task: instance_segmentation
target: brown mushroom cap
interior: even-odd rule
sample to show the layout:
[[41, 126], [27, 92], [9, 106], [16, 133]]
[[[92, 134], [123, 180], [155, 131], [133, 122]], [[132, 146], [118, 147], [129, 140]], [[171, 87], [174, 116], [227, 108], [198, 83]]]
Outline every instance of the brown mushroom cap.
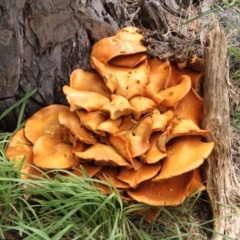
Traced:
[[196, 177], [194, 171], [192, 171], [158, 182], [153, 182], [149, 180], [143, 182], [134, 190], [127, 190], [128, 195], [132, 197], [135, 201], [146, 204], [152, 206], [175, 206], [181, 204], [189, 195], [193, 193], [191, 190], [195, 189], [195, 191], [203, 190], [203, 185], [199, 182], [198, 182]]
[[203, 116], [203, 99], [197, 95], [195, 91], [191, 88], [189, 92], [180, 100], [175, 110], [174, 111], [174, 115], [175, 115], [181, 118], [189, 119], [194, 122], [197, 126], [200, 126]]
[[173, 141], [167, 148], [167, 157], [161, 161], [162, 163], [162, 167], [159, 175], [152, 179], [154, 182], [174, 177], [175, 176], [180, 175], [184, 173], [192, 170], [199, 167], [212, 151], [214, 144], [215, 143], [211, 142], [206, 143], [201, 141], [201, 137], [197, 136], [187, 136], [185, 137], [180, 137], [173, 139]]
[[[106, 64], [111, 60], [115, 58], [120, 57], [124, 55], [132, 55], [140, 53], [146, 52], [147, 48], [141, 43], [141, 38], [142, 40], [143, 36], [137, 32], [136, 28], [134, 29], [126, 28], [121, 30], [114, 36], [106, 38], [103, 39], [94, 44], [92, 48], [91, 57], [95, 57], [96, 58], [103, 63]], [[139, 59], [135, 58], [136, 61], [131, 61], [131, 66], [136, 66], [138, 62], [139, 64]], [[126, 66], [126, 65], [122, 65], [123, 61], [122, 60], [120, 66]], [[129, 66], [129, 62], [127, 61], [127, 66]], [[91, 63], [91, 64], [94, 69], [94, 64]], [[115, 62], [115, 64], [118, 63], [119, 62]]]
[[189, 119], [182, 119], [178, 117], [175, 117], [171, 120], [170, 125], [171, 127], [167, 137], [166, 142], [170, 141], [172, 138], [180, 136], [185, 136], [196, 135], [206, 137], [209, 135], [210, 131], [208, 130], [203, 130], [198, 127], [194, 122]]
[[135, 188], [142, 182], [149, 179], [153, 178], [159, 171], [161, 168], [161, 164], [159, 161], [158, 163], [152, 164], [143, 164], [138, 170], [130, 169], [126, 169], [122, 168], [120, 171], [119, 175], [116, 177], [120, 180], [130, 185], [130, 187]]
[[97, 73], [89, 72], [90, 71], [85, 71], [82, 69], [76, 69], [71, 73], [70, 80], [70, 87], [76, 90], [78, 90], [83, 91], [81, 90], [95, 92], [100, 94], [108, 98], [109, 98], [111, 93], [110, 92], [106, 86], [102, 77]]
[[146, 163], [151, 164], [157, 163], [158, 162], [166, 157], [167, 155], [166, 153], [161, 151], [158, 146], [159, 142], [158, 143], [159, 136], [162, 134], [158, 132], [156, 133], [152, 133], [150, 137], [150, 146], [148, 150], [146, 151], [145, 155], [145, 159]]
[[44, 169], [67, 169], [72, 168], [78, 165], [78, 162], [75, 156], [72, 152], [72, 146], [62, 142], [62, 140], [58, 139], [49, 138], [49, 137], [45, 135], [38, 138], [33, 147], [33, 155], [34, 153], [33, 163], [37, 166]]
[[170, 107], [176, 107], [176, 105], [189, 91], [191, 87], [191, 81], [190, 77], [186, 75], [182, 75], [179, 79], [179, 84], [168, 88], [164, 90], [161, 90], [158, 94], [164, 99], [160, 104], [161, 107], [169, 108]]
[[119, 128], [122, 122], [122, 118], [119, 118], [114, 120], [110, 118], [100, 124], [97, 128], [98, 131], [103, 131], [101, 132], [109, 133], [114, 135], [115, 134], [119, 131]]
[[71, 112], [68, 110], [69, 111], [61, 112], [59, 114], [59, 122], [70, 130], [70, 131], [74, 136], [75, 138], [80, 140], [88, 144], [93, 144], [97, 141], [96, 140], [93, 133], [89, 131], [87, 131], [85, 127], [82, 126], [78, 116], [75, 112]]
[[81, 125], [85, 126], [88, 129], [96, 133], [97, 134], [102, 134], [97, 129], [99, 125], [106, 121], [108, 118], [108, 114], [105, 113], [101, 111], [96, 111], [88, 112], [84, 110], [77, 110], [76, 112], [78, 116], [80, 119]]
[[169, 123], [170, 121], [173, 117], [173, 111], [171, 110], [169, 110], [165, 112], [162, 114], [160, 112], [157, 108], [155, 108], [152, 115], [151, 116], [153, 123], [152, 128], [153, 132], [156, 131], [164, 131], [164, 130]]
[[155, 101], [157, 104], [161, 103], [164, 99], [158, 94], [157, 94], [162, 88], [162, 87], [166, 88], [168, 84], [171, 74], [171, 68], [170, 64], [168, 60], [164, 61], [154, 58], [152, 59], [148, 59], [148, 63], [150, 67], [150, 74], [149, 76], [150, 80], [145, 90], [144, 96], [148, 97]]
[[69, 111], [69, 109], [67, 106], [54, 104], [41, 109], [35, 113], [26, 121], [24, 130], [26, 138], [34, 144], [38, 138], [44, 135], [45, 135], [51, 138], [62, 139], [64, 135], [63, 130], [63, 126], [59, 123], [58, 116], [59, 113]]
[[86, 149], [85, 151], [81, 152], [75, 152], [76, 156], [79, 157], [81, 162], [84, 161], [89, 161], [95, 160], [96, 164], [101, 165], [118, 166], [122, 166], [130, 168], [132, 167], [122, 156], [118, 154], [112, 146], [107, 145], [99, 143], [96, 143], [96, 144]]
[[103, 78], [108, 88], [112, 93], [120, 95], [125, 97], [129, 99], [137, 95], [143, 95], [145, 88], [149, 81], [149, 67], [146, 60], [134, 68], [121, 67], [117, 67], [104, 64], [94, 57], [92, 57], [92, 61], [93, 61], [96, 67], [96, 69]]
[[107, 104], [100, 109], [103, 111], [105, 111], [110, 113], [110, 118], [114, 120], [122, 116], [129, 115], [133, 110], [133, 109], [130, 104], [128, 100], [124, 97], [120, 95], [113, 94], [111, 97], [111, 102]]
[[94, 111], [98, 110], [110, 102], [109, 98], [96, 92], [77, 90], [74, 89], [66, 85], [63, 87], [63, 91], [70, 105], [70, 111], [74, 111], [80, 109], [84, 109], [88, 111]]
[[6, 151], [6, 155], [9, 161], [15, 161], [14, 167], [19, 168], [21, 165], [21, 173], [20, 175], [22, 179], [27, 179], [31, 178], [30, 174], [33, 175], [40, 175], [40, 172], [35, 169], [32, 165], [33, 165], [33, 158], [32, 145], [30, 141], [25, 137], [24, 132], [24, 128], [22, 128], [16, 132], [12, 137], [10, 142], [9, 143]]

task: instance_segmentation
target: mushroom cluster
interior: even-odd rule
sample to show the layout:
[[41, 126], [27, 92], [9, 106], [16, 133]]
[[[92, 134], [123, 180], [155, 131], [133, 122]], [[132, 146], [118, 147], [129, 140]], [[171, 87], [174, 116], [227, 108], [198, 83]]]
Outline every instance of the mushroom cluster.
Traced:
[[[160, 60], [156, 58], [149, 58], [146, 53], [147, 49], [141, 42], [143, 37], [135, 27], [127, 27], [122, 29], [114, 36], [102, 39], [93, 46], [90, 59], [91, 65], [95, 72], [86, 71], [82, 69], [75, 69], [70, 76], [70, 86], [64, 86], [63, 91], [69, 103], [70, 107], [55, 104], [41, 109], [26, 121], [25, 127], [17, 132], [13, 137], [6, 152], [9, 159], [21, 160], [26, 155], [22, 168], [22, 178], [29, 178], [28, 174], [39, 175], [38, 171], [28, 164], [32, 164], [42, 169], [68, 169], [75, 174], [82, 175], [77, 169], [83, 167], [90, 177], [94, 177], [106, 181], [110, 181], [119, 192], [123, 199], [144, 203], [151, 206], [174, 205], [179, 205], [189, 196], [204, 189], [201, 179], [199, 167], [212, 151], [214, 143], [203, 141], [210, 131], [199, 128], [203, 115], [203, 100], [199, 94], [199, 87], [203, 72], [197, 60], [193, 58], [182, 64], [176, 65], [166, 60]], [[104, 185], [98, 184], [99, 189], [105, 194], [113, 191]]]

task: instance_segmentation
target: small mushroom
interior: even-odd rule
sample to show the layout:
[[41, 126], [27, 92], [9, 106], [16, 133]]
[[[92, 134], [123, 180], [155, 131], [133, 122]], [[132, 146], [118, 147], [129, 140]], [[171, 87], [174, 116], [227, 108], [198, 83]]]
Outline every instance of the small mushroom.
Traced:
[[[192, 171], [158, 182], [153, 182], [149, 180], [143, 182], [134, 190], [127, 190], [128, 195], [138, 202], [146, 204], [152, 206], [174, 206], [179, 205], [189, 196], [194, 193], [196, 193], [202, 190], [203, 186], [199, 180], [198, 182], [194, 171]], [[194, 192], [192, 191], [194, 188]]]
[[74, 135], [75, 138], [80, 140], [85, 143], [89, 144], [93, 144], [97, 142], [96, 141], [94, 134], [86, 129], [84, 126], [82, 126], [78, 116], [75, 112], [71, 112], [68, 110], [69, 111], [61, 112], [60, 112], [58, 116], [59, 118], [59, 122], [67, 128], [68, 128], [70, 132]]
[[69, 111], [69, 107], [62, 105], [54, 104], [48, 106], [41, 109], [35, 113], [26, 121], [24, 130], [26, 138], [31, 142], [34, 144], [37, 140], [41, 136], [45, 135], [51, 138], [58, 139], [62, 139], [64, 136], [63, 130], [63, 126], [59, 123], [58, 116], [59, 113]]
[[80, 119], [81, 125], [85, 126], [88, 129], [92, 131], [97, 134], [101, 134], [101, 132], [97, 130], [98, 126], [104, 122], [108, 119], [108, 114], [105, 113], [101, 111], [96, 111], [88, 112], [84, 110], [77, 110], [76, 112], [78, 116]]
[[128, 100], [124, 97], [120, 95], [112, 94], [111, 98], [111, 102], [105, 105], [100, 109], [103, 111], [105, 111], [110, 113], [110, 117], [112, 120], [116, 120], [118, 118], [122, 116], [129, 115], [133, 110], [133, 109]]
[[72, 168], [78, 165], [78, 162], [75, 156], [72, 152], [72, 146], [65, 143], [62, 140], [58, 139], [54, 139], [49, 137], [45, 135], [39, 137], [35, 143], [33, 147], [33, 163], [37, 166], [44, 169], [67, 169]]
[[12, 137], [9, 143], [6, 151], [6, 155], [9, 161], [13, 161], [15, 162], [14, 167], [19, 168], [21, 167], [21, 171], [20, 176], [23, 179], [27, 179], [31, 178], [35, 175], [40, 175], [40, 173], [37, 169], [32, 166], [33, 164], [33, 160], [32, 143], [25, 137], [24, 132], [24, 128], [18, 130]]
[[203, 116], [203, 99], [191, 88], [189, 92], [180, 100], [177, 106], [174, 110], [174, 115], [179, 116], [177, 117], [188, 119], [190, 120], [198, 126], [200, 126]]
[[159, 148], [158, 143], [159, 145], [159, 136], [162, 134], [158, 132], [154, 133], [151, 134], [149, 142], [150, 142], [150, 146], [149, 148], [144, 155], [145, 155], [145, 160], [147, 164], [153, 164], [158, 162], [166, 157], [167, 155], [166, 153], [161, 151]]
[[132, 167], [122, 156], [118, 154], [112, 146], [104, 145], [106, 144], [97, 143], [92, 146], [91, 146], [84, 151], [82, 152], [75, 152], [76, 156], [80, 158], [80, 162], [85, 161], [90, 161], [94, 160], [97, 165], [102, 165], [102, 166], [106, 165], [113, 166], [122, 166], [130, 168]]
[[156, 177], [151, 180], [155, 182], [173, 177], [179, 175], [192, 170], [199, 167], [212, 151], [214, 144], [213, 142], [202, 142], [200, 136], [186, 136], [184, 137], [180, 137], [173, 139], [172, 143], [167, 147], [167, 157], [161, 161], [162, 165], [161, 171]]
[[179, 80], [180, 83], [178, 85], [171, 87], [168, 88], [164, 90], [162, 90], [158, 93], [164, 100], [160, 103], [160, 107], [164, 107], [167, 108], [172, 107], [176, 107], [176, 105], [189, 91], [191, 87], [191, 81], [190, 77], [186, 75], [182, 75]]
[[97, 73], [89, 72], [90, 71], [85, 71], [82, 69], [76, 69], [71, 73], [70, 80], [70, 87], [76, 90], [85, 91], [95, 92], [100, 94], [108, 98], [109, 98], [111, 94], [107, 87], [106, 86], [102, 77]]
[[70, 105], [70, 111], [74, 111], [80, 109], [84, 109], [88, 111], [94, 111], [98, 110], [110, 102], [109, 98], [96, 92], [80, 90], [76, 90], [66, 85], [63, 87], [63, 91]]
[[[145, 57], [142, 53], [146, 52], [147, 48], [141, 43], [142, 35], [137, 32], [137, 28], [132, 27], [128, 27], [119, 31], [116, 35], [111, 37], [105, 38], [99, 41], [93, 45], [91, 55], [91, 59], [94, 57], [106, 65], [107, 63], [114, 64], [115, 66], [128, 67], [135, 67]], [[95, 64], [91, 61], [91, 64], [94, 69]], [[126, 61], [123, 60], [122, 56], [125, 56]]]
[[119, 175], [116, 177], [120, 180], [131, 186], [129, 187], [135, 188], [142, 182], [146, 180], [148, 180], [154, 177], [158, 173], [161, 168], [161, 164], [159, 161], [158, 163], [152, 164], [143, 164], [138, 170], [130, 169], [126, 169], [122, 168], [120, 171]]
[[110, 91], [111, 91], [111, 93], [117, 94], [123, 96], [128, 99], [130, 99], [135, 96], [138, 95], [143, 95], [145, 88], [149, 81], [149, 67], [146, 60], [134, 68], [120, 67], [112, 66], [104, 64], [94, 57], [92, 57], [92, 61], [93, 61], [96, 67], [96, 69], [99, 73], [104, 79], [105, 83]]
[[152, 58], [154, 59], [148, 59], [148, 61], [150, 68], [149, 82], [145, 89], [144, 96], [148, 97], [155, 101], [158, 105], [160, 103], [164, 100], [158, 93], [162, 88], [166, 88], [170, 79], [171, 73], [171, 68], [170, 64], [168, 60], [163, 61], [156, 58]]

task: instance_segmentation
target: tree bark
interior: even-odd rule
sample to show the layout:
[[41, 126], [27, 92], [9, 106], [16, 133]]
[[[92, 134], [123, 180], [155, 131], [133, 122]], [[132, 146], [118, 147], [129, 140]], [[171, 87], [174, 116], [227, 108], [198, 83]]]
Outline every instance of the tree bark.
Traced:
[[228, 71], [227, 48], [227, 44], [225, 35], [215, 19], [212, 29], [207, 37], [207, 45], [205, 49], [205, 58], [206, 60], [204, 86], [204, 118], [203, 127], [211, 131], [212, 135], [206, 140], [215, 142], [215, 146], [213, 151], [204, 165], [204, 173], [206, 180], [206, 188], [210, 199], [215, 221], [214, 224], [214, 229], [216, 233], [215, 239], [225, 239], [222, 235], [226, 235], [235, 239], [240, 239], [240, 186], [235, 175], [232, 163], [230, 137], [230, 125], [229, 121], [230, 117], [229, 110], [228, 83]]

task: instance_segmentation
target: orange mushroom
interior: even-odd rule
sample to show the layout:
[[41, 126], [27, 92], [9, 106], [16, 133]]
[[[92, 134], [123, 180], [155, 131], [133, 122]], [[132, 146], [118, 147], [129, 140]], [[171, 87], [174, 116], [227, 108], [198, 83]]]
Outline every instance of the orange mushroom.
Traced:
[[99, 73], [104, 79], [105, 83], [110, 91], [112, 93], [120, 95], [126, 97], [127, 99], [131, 99], [133, 97], [137, 95], [143, 95], [145, 88], [149, 81], [149, 67], [146, 60], [134, 68], [120, 67], [106, 65], [101, 62], [96, 58], [92, 56], [92, 61], [94, 62], [95, 66], [96, 69]]
[[130, 169], [126, 169], [122, 168], [120, 171], [119, 175], [116, 177], [120, 180], [128, 184], [130, 187], [135, 188], [142, 182], [146, 180], [148, 180], [154, 177], [158, 173], [161, 168], [161, 164], [159, 161], [158, 163], [152, 164], [143, 164], [138, 170]]
[[172, 140], [174, 141], [167, 147], [167, 157], [161, 161], [162, 163], [162, 167], [160, 173], [156, 177], [151, 180], [154, 182], [174, 177], [175, 176], [180, 175], [186, 172], [190, 171], [199, 167], [212, 151], [214, 144], [213, 142], [202, 142], [200, 136], [187, 136], [183, 137], [179, 137]]
[[150, 74], [149, 76], [150, 80], [147, 86], [144, 94], [145, 96], [150, 98], [158, 104], [162, 102], [164, 99], [158, 94], [157, 94], [162, 88], [166, 88], [170, 79], [171, 73], [171, 69], [170, 64], [168, 60], [164, 61], [155, 58], [151, 59], [147, 59], [150, 67]]
[[85, 71], [82, 69], [76, 69], [71, 73], [70, 80], [70, 87], [76, 90], [78, 90], [82, 91], [82, 90], [86, 91], [95, 92], [100, 94], [108, 98], [109, 98], [111, 94], [104, 82], [103, 78], [97, 73], [89, 72], [90, 71]]
[[28, 140], [34, 144], [38, 138], [44, 135], [49, 136], [47, 137], [58, 139], [62, 139], [64, 135], [63, 130], [63, 126], [59, 123], [58, 116], [59, 113], [69, 111], [69, 109], [67, 106], [54, 104], [52, 105], [51, 105], [41, 109], [35, 113], [26, 121], [24, 131], [25, 135]]
[[[94, 69], [96, 63], [92, 62], [92, 57], [96, 58], [100, 61], [105, 64], [109, 63], [116, 66], [127, 67], [134, 67], [147, 57], [140, 53], [147, 52], [147, 48], [141, 43], [142, 35], [138, 33], [138, 29], [133, 27], [129, 27], [119, 31], [116, 35], [111, 37], [105, 38], [99, 41], [93, 45], [90, 60], [91, 58], [91, 64]], [[121, 56], [127, 56], [124, 60]]]
[[54, 139], [45, 135], [38, 138], [33, 147], [33, 163], [37, 166], [44, 169], [68, 169], [77, 166], [78, 162], [75, 156], [72, 152], [72, 146], [67, 144], [63, 142], [59, 139]]
[[204, 189], [204, 187], [198, 177], [195, 176], [199, 173], [196, 173], [195, 170], [170, 178], [166, 179], [166, 180], [158, 182], [153, 182], [149, 180], [143, 182], [134, 190], [127, 190], [128, 195], [133, 198], [136, 202], [144, 203], [151, 206], [173, 206], [180, 205], [187, 197]]
[[133, 109], [130, 104], [128, 100], [124, 97], [120, 95], [113, 94], [111, 97], [111, 102], [105, 105], [100, 109], [103, 111], [105, 111], [110, 113], [110, 118], [114, 120], [122, 116], [129, 115], [133, 110]]
[[80, 158], [80, 162], [85, 161], [90, 161], [95, 160], [96, 164], [99, 165], [119, 166], [123, 166], [126, 167], [131, 168], [131, 166], [122, 156], [118, 154], [112, 146], [104, 145], [106, 144], [97, 143], [92, 146], [91, 146], [84, 151], [82, 152], [75, 152], [75, 155]]
[[158, 162], [166, 157], [167, 155], [166, 153], [161, 151], [159, 147], [159, 136], [162, 134], [158, 132], [156, 133], [152, 133], [152, 135], [150, 137], [150, 146], [148, 150], [145, 153], [144, 159], [147, 164], [153, 164]]
[[179, 79], [179, 84], [175, 86], [170, 87], [164, 90], [162, 90], [158, 93], [164, 100], [160, 103], [160, 107], [164, 107], [167, 108], [172, 107], [176, 107], [176, 105], [189, 91], [191, 87], [191, 81], [190, 77], [186, 75], [182, 75]]
[[80, 109], [84, 109], [88, 111], [93, 111], [98, 110], [104, 106], [106, 104], [110, 102], [109, 98], [96, 92], [80, 90], [76, 90], [66, 85], [63, 87], [63, 91], [70, 105], [70, 111], [74, 111]]
[[20, 176], [23, 179], [27, 179], [31, 178], [35, 175], [40, 175], [40, 173], [37, 169], [32, 166], [33, 164], [33, 158], [32, 145], [30, 141], [25, 137], [24, 132], [24, 128], [18, 130], [12, 137], [9, 143], [6, 151], [6, 155], [9, 161], [14, 161], [14, 167], [19, 168], [21, 167], [21, 171]]
[[75, 112], [71, 112], [68, 110], [69, 111], [61, 112], [60, 112], [58, 116], [59, 118], [59, 122], [63, 125], [68, 128], [71, 133], [78, 139], [85, 143], [90, 144], [94, 144], [96, 141], [94, 134], [86, 129], [84, 126], [82, 126], [78, 116]]

